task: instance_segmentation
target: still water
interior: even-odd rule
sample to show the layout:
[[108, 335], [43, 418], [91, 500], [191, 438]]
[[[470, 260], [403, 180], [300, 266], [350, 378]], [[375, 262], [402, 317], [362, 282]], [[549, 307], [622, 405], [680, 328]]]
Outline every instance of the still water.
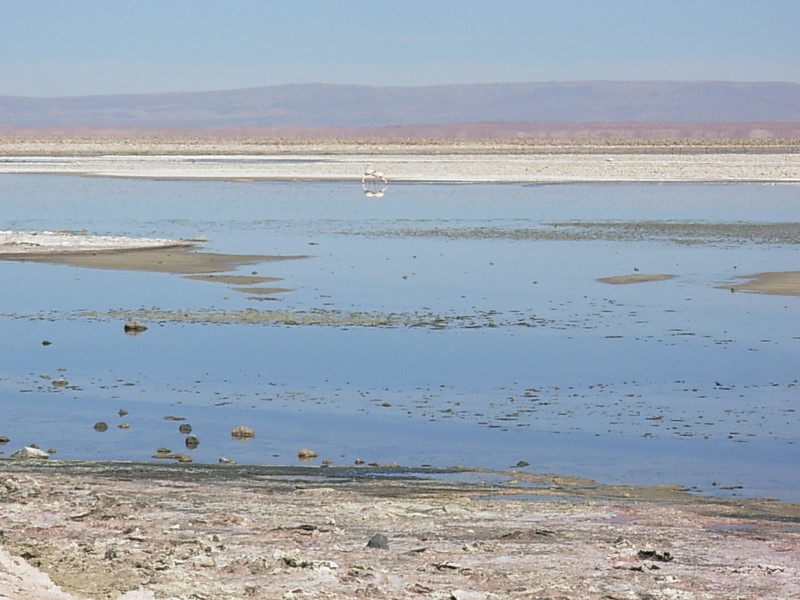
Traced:
[[[235, 274], [281, 278], [275, 285], [292, 291], [265, 295], [180, 275], [0, 261], [0, 350], [0, 436], [6, 436], [5, 455], [32, 442], [63, 459], [150, 460], [160, 446], [191, 455], [195, 462], [214, 462], [225, 456], [241, 463], [296, 464], [299, 448], [311, 448], [335, 464], [351, 464], [357, 459], [384, 464], [509, 468], [524, 460], [529, 471], [590, 477], [606, 483], [683, 485], [703, 494], [761, 496], [800, 501], [798, 406], [800, 392], [800, 326], [798, 297], [729, 292], [739, 277], [765, 271], [798, 271], [798, 245], [792, 229], [800, 219], [800, 187], [787, 185], [615, 184], [516, 185], [392, 184], [383, 198], [365, 198], [359, 185], [344, 183], [163, 181], [6, 174], [0, 180], [1, 230], [86, 230], [89, 234], [174, 238], [207, 238], [197, 251], [306, 257], [242, 265]], [[289, 318], [250, 323], [171, 318], [176, 314], [242, 314], [246, 311], [331, 315], [330, 324], [292, 325]], [[672, 280], [612, 286], [597, 279], [634, 273], [672, 274]], [[126, 315], [150, 315], [144, 335], [129, 337], [121, 330]], [[186, 450], [178, 425], [190, 423], [201, 445]], [[237, 443], [229, 432], [241, 424], [255, 429], [255, 439]], [[388, 326], [369, 326], [352, 315], [383, 317]], [[101, 420], [110, 426], [102, 433], [92, 427]]]

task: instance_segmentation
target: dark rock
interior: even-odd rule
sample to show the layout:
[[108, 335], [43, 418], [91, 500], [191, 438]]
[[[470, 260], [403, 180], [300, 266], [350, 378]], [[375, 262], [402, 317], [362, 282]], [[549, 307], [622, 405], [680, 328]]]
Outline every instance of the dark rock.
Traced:
[[641, 560], [651, 560], [665, 562], [670, 562], [674, 558], [669, 551], [660, 552], [655, 550], [641, 550], [637, 552], [637, 557]]
[[184, 434], [188, 434], [192, 432], [192, 426], [189, 424], [181, 424], [179, 427], [179, 432]]
[[99, 422], [94, 425], [94, 427], [95, 431], [102, 432], [108, 431], [108, 427], [107, 423], [103, 422]]
[[193, 450], [197, 448], [200, 443], [198, 438], [193, 435], [188, 435], [185, 441], [185, 446], [189, 449]]
[[389, 549], [388, 537], [381, 533], [375, 533], [370, 539], [367, 544], [367, 547], [371, 548], [382, 549]]

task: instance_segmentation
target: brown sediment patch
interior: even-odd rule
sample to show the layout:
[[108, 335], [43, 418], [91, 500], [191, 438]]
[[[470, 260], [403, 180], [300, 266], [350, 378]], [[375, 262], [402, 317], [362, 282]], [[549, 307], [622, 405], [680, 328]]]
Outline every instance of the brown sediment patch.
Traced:
[[289, 288], [271, 287], [236, 287], [235, 290], [243, 293], [260, 296], [265, 295], [270, 295], [291, 292], [295, 290]]
[[661, 281], [671, 279], [675, 277], [675, 275], [669, 274], [641, 274], [637, 273], [628, 275], [599, 278], [598, 281], [614, 285], [639, 283]]
[[93, 252], [62, 252], [8, 255], [0, 257], [6, 260], [37, 262], [103, 269], [145, 271], [190, 275], [208, 274], [233, 270], [239, 266], [269, 261], [305, 258], [304, 256], [244, 255], [196, 252], [192, 246], [138, 250], [108, 250]]
[[238, 286], [248, 286], [274, 282], [282, 280], [281, 278], [273, 277], [267, 277], [252, 275], [231, 275], [209, 274], [202, 274], [198, 275], [186, 275], [187, 279], [206, 281]]
[[774, 295], [785, 295], [800, 296], [800, 271], [790, 271], [788, 272], [767, 272], [743, 277], [741, 278], [750, 280], [740, 284], [731, 286], [717, 286], [721, 289], [729, 289], [732, 291], [748, 291]]

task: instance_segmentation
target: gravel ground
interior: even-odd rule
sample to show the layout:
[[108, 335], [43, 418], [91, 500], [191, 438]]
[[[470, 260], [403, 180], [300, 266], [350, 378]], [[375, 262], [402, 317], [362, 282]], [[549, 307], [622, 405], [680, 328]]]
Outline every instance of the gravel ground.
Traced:
[[[503, 598], [626, 599], [797, 598], [800, 593], [800, 506], [767, 501], [699, 499], [673, 488], [603, 487], [588, 481], [510, 473], [494, 484], [414, 477], [411, 473], [372, 472], [355, 478], [350, 470], [94, 463], [67, 463], [0, 460], [0, 567], [0, 598], [19, 600], [71, 600], [75, 598], [174, 599], [426, 598], [467, 600]], [[367, 547], [377, 532], [385, 536], [385, 547]]]

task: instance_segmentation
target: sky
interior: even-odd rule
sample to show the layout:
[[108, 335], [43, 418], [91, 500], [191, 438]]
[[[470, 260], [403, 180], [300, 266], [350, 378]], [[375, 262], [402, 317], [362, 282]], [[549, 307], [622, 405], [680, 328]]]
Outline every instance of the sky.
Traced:
[[0, 0], [0, 96], [69, 96], [221, 90], [298, 83], [326, 83], [403, 86], [469, 83], [598, 80], [659, 80], [800, 81], [800, 0], [122, 0]]

